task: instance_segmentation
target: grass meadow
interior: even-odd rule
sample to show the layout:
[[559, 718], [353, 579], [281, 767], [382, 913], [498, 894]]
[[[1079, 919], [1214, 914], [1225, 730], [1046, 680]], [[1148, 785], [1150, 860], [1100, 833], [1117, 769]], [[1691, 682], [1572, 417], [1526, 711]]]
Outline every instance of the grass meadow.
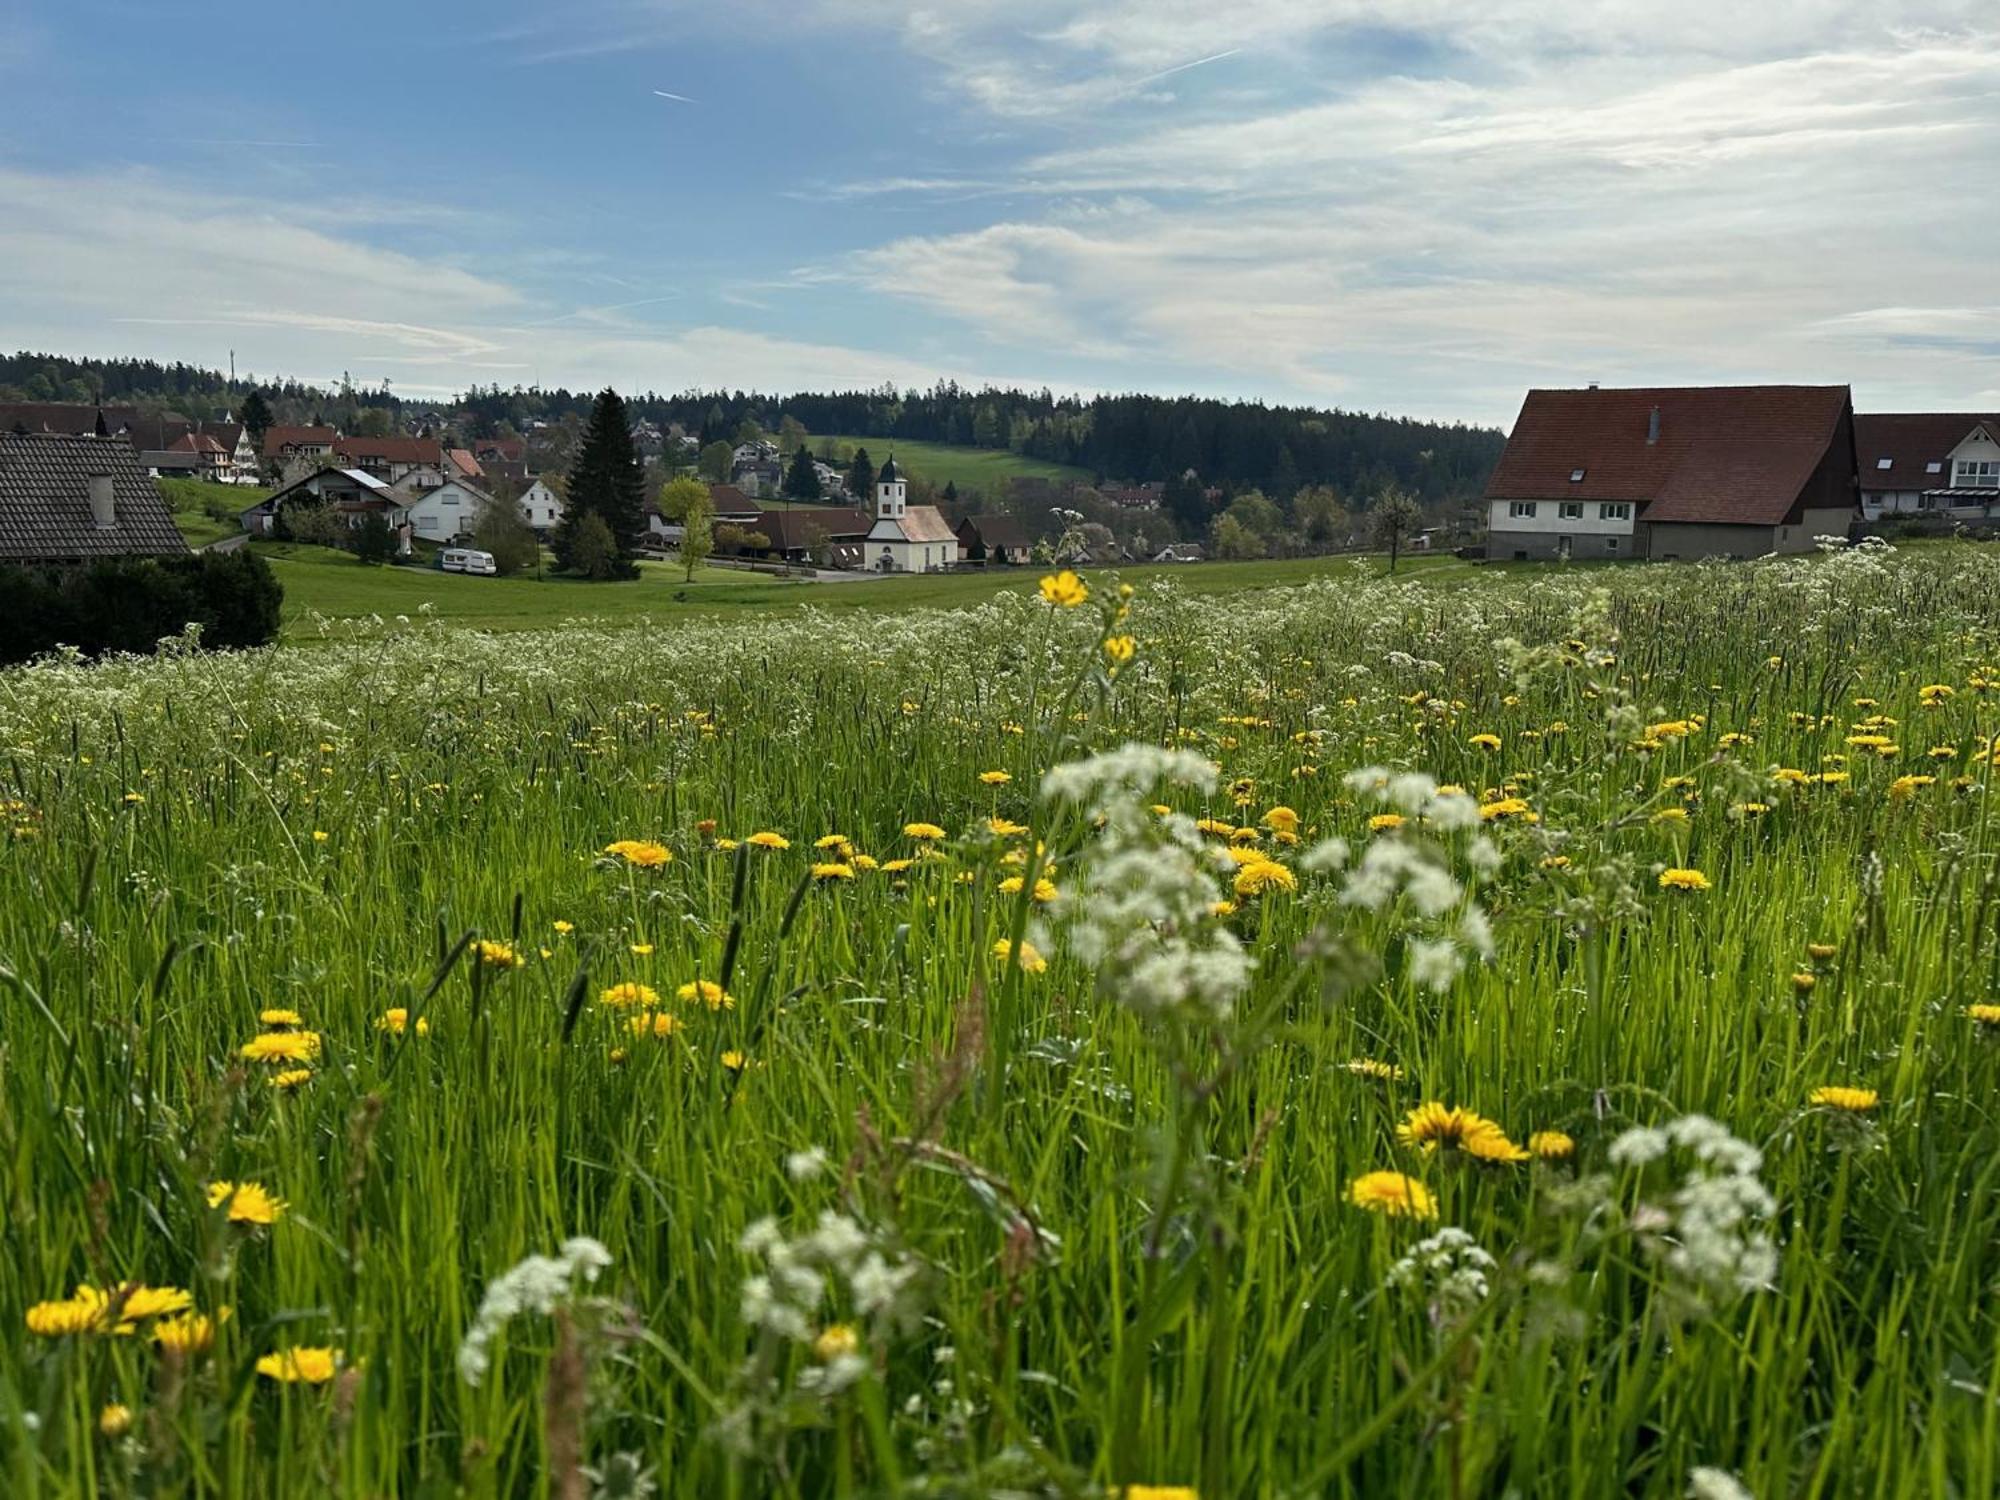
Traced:
[[[947, 483], [954, 483], [960, 492], [973, 491], [997, 496], [1011, 479], [1042, 478], [1057, 481], [1091, 482], [1090, 470], [1022, 455], [1007, 449], [992, 449], [912, 440], [837, 436], [830, 438], [837, 464], [845, 465], [857, 447], [866, 447], [878, 469], [892, 454], [907, 473], [942, 490]], [[815, 454], [820, 451], [821, 439], [808, 440]]]
[[1381, 1497], [1979, 1496], [1999, 1491], [2000, 880], [1993, 786], [2000, 719], [2000, 556], [1970, 547], [1719, 565], [1474, 575], [1450, 589], [1343, 573], [1250, 594], [1099, 577], [909, 613], [816, 610], [495, 635], [418, 617], [259, 653], [24, 668], [0, 677], [0, 1489], [10, 1496]]

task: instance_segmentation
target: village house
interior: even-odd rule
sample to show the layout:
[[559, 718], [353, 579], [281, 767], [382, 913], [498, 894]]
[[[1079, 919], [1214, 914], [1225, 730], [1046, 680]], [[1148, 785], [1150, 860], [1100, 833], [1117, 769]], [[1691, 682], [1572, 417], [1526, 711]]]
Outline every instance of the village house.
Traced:
[[495, 503], [490, 495], [463, 479], [450, 479], [441, 484], [419, 488], [396, 487], [401, 513], [392, 524], [408, 525], [411, 537], [443, 544], [455, 543], [470, 537], [477, 527], [485, 507]]
[[370, 437], [346, 436], [334, 443], [333, 451], [342, 467], [367, 473], [391, 485], [417, 489], [431, 488], [444, 484], [454, 473], [439, 440], [427, 437]]
[[1493, 558], [1654, 558], [1748, 557], [1809, 551], [1821, 535], [1845, 536], [1859, 517], [1853, 412], [1848, 387], [1752, 387], [1530, 390], [1485, 492], [1489, 512], [1487, 554]]
[[335, 444], [341, 439], [338, 429], [331, 426], [289, 426], [273, 425], [265, 430], [262, 457], [265, 464], [282, 468], [300, 461], [316, 461], [332, 454]]
[[189, 550], [156, 486], [146, 474], [130, 444], [122, 438], [0, 431], [0, 563], [23, 565], [69, 565], [110, 557], [175, 555]]
[[1906, 515], [1932, 516], [1956, 519], [2000, 519], [2000, 415], [1908, 413], [1856, 415], [1855, 423], [1861, 505], [1867, 519]]
[[542, 479], [537, 477], [517, 501], [523, 520], [540, 536], [545, 536], [561, 522], [564, 508], [562, 498]]
[[[708, 487], [712, 511], [712, 525], [735, 525], [749, 529], [760, 529], [765, 513], [754, 500], [733, 485], [713, 484]], [[681, 522], [668, 519], [660, 509], [656, 498], [648, 497], [642, 507], [649, 537], [667, 546], [677, 547], [685, 533]]]
[[935, 506], [910, 506], [907, 502], [907, 483], [891, 455], [877, 476], [875, 518], [865, 540], [865, 567], [869, 572], [929, 572], [946, 570], [960, 563], [962, 550], [956, 534]]
[[238, 513], [244, 531], [257, 536], [275, 535], [281, 515], [289, 508], [331, 506], [349, 527], [357, 527], [368, 513], [381, 514], [393, 530], [402, 524], [407, 497], [373, 475], [360, 470], [331, 467], [313, 470]]
[[955, 529], [965, 561], [973, 563], [1024, 565], [1032, 560], [1033, 541], [1024, 526], [1014, 517], [1006, 515], [976, 515], [963, 518]]

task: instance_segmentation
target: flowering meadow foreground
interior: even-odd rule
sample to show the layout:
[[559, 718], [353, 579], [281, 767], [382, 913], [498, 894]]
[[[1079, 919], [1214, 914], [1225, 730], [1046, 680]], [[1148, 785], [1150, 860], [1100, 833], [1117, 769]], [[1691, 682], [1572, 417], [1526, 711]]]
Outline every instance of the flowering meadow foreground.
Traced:
[[7, 1495], [448, 1496], [1976, 1496], [2000, 1491], [2000, 878], [1993, 783], [2000, 710], [2000, 554], [1972, 548], [1480, 580], [1457, 590], [1365, 580], [1201, 600], [1070, 577], [972, 611], [486, 637], [420, 624], [254, 655], [28, 669], [0, 677], [0, 1487]]

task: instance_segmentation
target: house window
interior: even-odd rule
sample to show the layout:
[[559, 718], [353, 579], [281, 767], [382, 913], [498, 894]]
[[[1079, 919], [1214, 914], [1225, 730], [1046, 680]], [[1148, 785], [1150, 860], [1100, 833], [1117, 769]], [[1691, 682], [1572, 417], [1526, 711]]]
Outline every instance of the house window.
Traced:
[[1942, 461], [1929, 461], [1926, 466], [1926, 473], [1933, 475], [1941, 474], [1943, 470], [1943, 465]]
[[2000, 460], [1962, 460], [1957, 460], [1954, 487], [2000, 488]]
[[1600, 521], [1625, 521], [1631, 518], [1631, 502], [1605, 502], [1598, 505], [1598, 517]]
[[457, 495], [445, 495], [440, 498], [440, 504], [447, 506], [455, 506], [459, 503]]
[[1578, 483], [1582, 482], [1586, 474], [1586, 469], [1582, 467], [1578, 467], [1573, 469], [1570, 475], [1570, 483]]
[[1617, 538], [1607, 538], [1605, 541], [1605, 547], [1607, 554], [1617, 553], [1619, 544]]
[[1559, 506], [1559, 519], [1581, 519], [1583, 514], [1583, 504], [1579, 502], [1561, 502]]
[[1509, 506], [1509, 518], [1534, 518], [1537, 510], [1536, 502], [1528, 501], [1512, 501]]
[[1884, 471], [1890, 470], [1893, 466], [1893, 459], [1890, 457], [1880, 457], [1877, 462], [1877, 470]]

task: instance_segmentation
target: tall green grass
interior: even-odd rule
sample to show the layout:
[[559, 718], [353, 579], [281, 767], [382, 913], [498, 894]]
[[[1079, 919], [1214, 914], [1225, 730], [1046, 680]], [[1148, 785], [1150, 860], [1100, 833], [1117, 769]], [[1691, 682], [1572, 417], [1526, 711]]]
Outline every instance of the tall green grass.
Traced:
[[[0, 1449], [8, 1495], [610, 1494], [636, 1469], [667, 1495], [1100, 1495], [1147, 1483], [1222, 1495], [1682, 1496], [1697, 1469], [1726, 1470], [1756, 1495], [1978, 1495], [2000, 1488], [1993, 1283], [2000, 1210], [2000, 1040], [1963, 1008], [2000, 1000], [1992, 745], [2000, 727], [1999, 565], [1971, 550], [1479, 580], [1453, 591], [1346, 579], [1233, 598], [1147, 585], [1117, 620], [1105, 585], [1074, 611], [1011, 595], [976, 608], [486, 637], [421, 623], [301, 651], [25, 669], [0, 678]], [[1213, 919], [1257, 964], [1249, 989], [1221, 1015], [1156, 1014], [1127, 968], [1083, 962], [1067, 901], [1097, 889], [1104, 838], [1088, 811], [1040, 795], [1048, 768], [1131, 742], [1193, 749], [1217, 766], [1215, 791], [1149, 790], [1181, 813], [1243, 828], [1297, 880]], [[1760, 1150], [1778, 1258], [1768, 1286], [1698, 1297], [1643, 1228], [1672, 1183], [1611, 1155], [1621, 1133], [1699, 1112]], [[828, 1394], [830, 1361], [745, 1319], [743, 1234], [765, 1217], [797, 1243], [831, 1210], [913, 1280], [873, 1316], [840, 1271], [811, 1322], [855, 1327], [861, 1371]], [[1353, 861], [1391, 840], [1450, 873], [1491, 924], [1494, 949], [1441, 989], [1422, 984], [1417, 948], [1444, 918], [1354, 899]], [[206, 1355], [177, 1361], [145, 1335], [28, 1333], [34, 1304], [140, 1279], [229, 1312]], [[510, 1322], [477, 1385], [457, 1357], [494, 1279], [575, 1235], [602, 1242], [612, 1265], [559, 1314]], [[1399, 1145], [1395, 1125], [1426, 1099], [1575, 1139], [1572, 1158], [1493, 1167]], [[1412, 770], [1530, 811], [1451, 834], [1413, 814], [1393, 829], [1360, 767]], [[1484, 1295], [1462, 1305], [1392, 1281], [1397, 1259], [1447, 1225], [1494, 1257]], [[324, 1041], [309, 1082], [288, 1093], [238, 1054], [266, 1008], [297, 1010]], [[1388, 1167], [1422, 1178], [1440, 1202], [1436, 1224], [1379, 1216], [1345, 1201], [1353, 1177]], [[274, 1226], [230, 1226], [204, 1196], [214, 1180], [261, 1182], [290, 1205]], [[256, 1360], [291, 1345], [340, 1348], [347, 1373], [323, 1386], [260, 1377]], [[599, 991], [625, 980], [652, 986], [677, 1030], [636, 1037]], [[602, 852], [619, 838], [660, 840], [675, 857], [654, 872]], [[1878, 1091], [1863, 1116], [1808, 1104], [1829, 1083]], [[853, 880], [810, 878], [832, 833], [849, 839]], [[1026, 935], [1050, 960], [1039, 974], [997, 961], [994, 944]], [[673, 1000], [694, 979], [723, 982], [730, 1009]], [[1662, 867], [1701, 869], [1707, 892], [1662, 891]], [[1104, 634], [1134, 635], [1136, 659], [1109, 673]], [[1262, 822], [1280, 804], [1299, 814], [1296, 845]], [[1875, 715], [1896, 753], [1847, 742]], [[476, 941], [511, 944], [519, 965], [480, 964]], [[1357, 1057], [1400, 1068], [1388, 1082], [1349, 1071]], [[1349, 863], [1303, 857], [1337, 836]], [[1045, 865], [1059, 900], [1028, 897]]]

